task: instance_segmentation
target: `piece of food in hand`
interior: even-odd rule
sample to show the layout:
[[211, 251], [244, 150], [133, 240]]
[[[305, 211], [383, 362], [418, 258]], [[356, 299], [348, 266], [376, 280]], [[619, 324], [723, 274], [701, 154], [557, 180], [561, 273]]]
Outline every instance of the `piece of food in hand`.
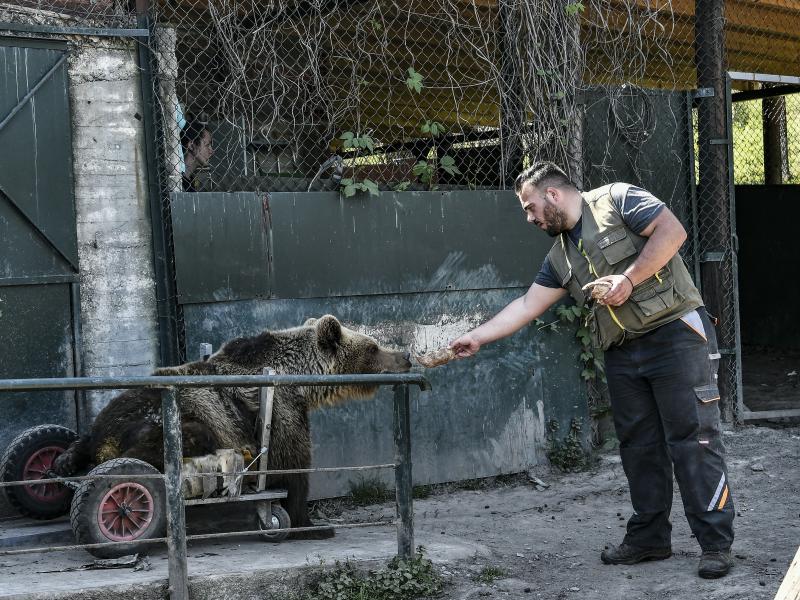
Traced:
[[426, 368], [433, 368], [447, 363], [454, 359], [456, 355], [454, 350], [449, 347], [439, 349], [422, 354], [416, 354], [414, 357], [417, 362], [422, 366]]
[[603, 298], [611, 288], [612, 284], [607, 281], [596, 280], [587, 284], [582, 287], [582, 291], [589, 292], [591, 297], [595, 300]]

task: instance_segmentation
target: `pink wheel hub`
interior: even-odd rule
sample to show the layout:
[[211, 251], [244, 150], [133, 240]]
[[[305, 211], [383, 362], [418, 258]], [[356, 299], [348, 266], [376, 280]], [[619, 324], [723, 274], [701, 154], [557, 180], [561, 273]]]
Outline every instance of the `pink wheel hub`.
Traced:
[[144, 533], [152, 520], [154, 512], [154, 503], [152, 495], [143, 485], [132, 482], [126, 482], [115, 485], [107, 492], [101, 501], [97, 513], [98, 525], [104, 536], [111, 541], [131, 541], [136, 539]]
[[[29, 457], [23, 468], [23, 480], [37, 480], [46, 479], [48, 473], [57, 457], [64, 452], [64, 448], [59, 446], [47, 446], [38, 450]], [[26, 493], [38, 502], [49, 503], [59, 503], [68, 493], [68, 489], [59, 483], [43, 483], [43, 484], [24, 486]]]

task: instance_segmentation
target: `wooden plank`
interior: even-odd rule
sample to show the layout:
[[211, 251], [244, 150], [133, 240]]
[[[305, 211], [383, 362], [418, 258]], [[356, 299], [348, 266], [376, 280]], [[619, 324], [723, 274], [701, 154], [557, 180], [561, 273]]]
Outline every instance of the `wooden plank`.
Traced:
[[800, 600], [800, 548], [798, 548], [793, 560], [779, 588], [774, 600]]

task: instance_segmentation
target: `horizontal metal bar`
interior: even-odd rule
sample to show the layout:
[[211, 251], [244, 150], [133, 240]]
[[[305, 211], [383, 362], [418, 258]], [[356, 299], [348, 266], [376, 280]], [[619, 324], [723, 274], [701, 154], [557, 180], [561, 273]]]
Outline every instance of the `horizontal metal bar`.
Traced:
[[[291, 533], [297, 532], [318, 531], [332, 529], [347, 529], [396, 525], [396, 520], [390, 521], [377, 521], [361, 523], [322, 525], [284, 529], [254, 530], [205, 534], [186, 535], [187, 541], [244, 536], [259, 536], [267, 533], [282, 532], [287, 531]], [[112, 542], [93, 544], [39, 547], [15, 550], [0, 551], [0, 556], [43, 553], [83, 549], [110, 547], [126, 544], [151, 544], [166, 543], [167, 537], [146, 539], [138, 539], [133, 542]]]
[[0, 380], [0, 392], [29, 391], [67, 389], [124, 389], [178, 387], [226, 387], [313, 386], [401, 384], [418, 386], [422, 391], [431, 390], [430, 382], [420, 372], [392, 374], [315, 375], [246, 375], [224, 376], [163, 376], [54, 378], [8, 379]]
[[766, 74], [732, 71], [731, 71], [728, 74], [732, 80], [745, 81], [751, 81], [769, 83], [777, 83], [800, 84], [800, 77], [796, 76]]
[[748, 90], [735, 93], [731, 97], [731, 102], [738, 102], [755, 100], [788, 95], [800, 93], [800, 85], [792, 84], [773, 87], [763, 88], [755, 90]]
[[398, 466], [394, 463], [383, 464], [345, 467], [323, 467], [303, 469], [269, 470], [254, 470], [230, 472], [218, 472], [198, 473], [185, 476], [185, 478], [193, 477], [212, 476], [232, 476], [243, 475], [247, 476], [263, 474], [270, 475], [297, 474], [310, 473], [348, 471], [358, 471], [380, 469], [390, 469]]
[[244, 536], [252, 536], [263, 535], [264, 533], [285, 532], [295, 533], [300, 532], [317, 531], [331, 529], [348, 529], [381, 526], [388, 526], [397, 524], [395, 520], [389, 521], [377, 521], [361, 523], [320, 525], [306, 527], [278, 528], [266, 530], [256, 530], [203, 534], [187, 535], [187, 541]]
[[713, 145], [726, 145], [730, 144], [730, 139], [726, 138], [713, 138], [709, 140], [708, 144]]
[[39, 33], [63, 35], [79, 35], [101, 37], [122, 37], [145, 38], [149, 37], [149, 31], [146, 29], [130, 28], [107, 28], [60, 26], [52, 26], [35, 24], [0, 22], [0, 30], [30, 33]]
[[747, 411], [743, 413], [742, 418], [744, 420], [753, 420], [777, 418], [796, 417], [800, 417], [800, 408], [795, 409], [772, 410], [754, 411]]
[[224, 496], [204, 498], [196, 498], [184, 500], [184, 505], [189, 506], [226, 503], [241, 502], [263, 501], [268, 500], [279, 500], [287, 497], [287, 490], [274, 489], [269, 491], [254, 493], [247, 493], [234, 496]]
[[[263, 474], [272, 475], [349, 471], [358, 471], [382, 469], [393, 469], [397, 465], [393, 463], [385, 463], [387, 464], [368, 465], [344, 467], [323, 467], [304, 469], [236, 471], [232, 472], [208, 472], [185, 475], [184, 479], [208, 476], [217, 476], [221, 477], [242, 475], [246, 476]], [[33, 480], [5, 481], [0, 483], [0, 488], [27, 485], [31, 486], [58, 483], [76, 482], [99, 479], [129, 479], [131, 474], [114, 474], [112, 475], [89, 475], [69, 477], [56, 477]], [[164, 479], [163, 474], [136, 474], [136, 479]]]
[[60, 284], [78, 282], [80, 277], [76, 274], [67, 274], [63, 275], [51, 275], [24, 277], [0, 278], [0, 287], [51, 284]]

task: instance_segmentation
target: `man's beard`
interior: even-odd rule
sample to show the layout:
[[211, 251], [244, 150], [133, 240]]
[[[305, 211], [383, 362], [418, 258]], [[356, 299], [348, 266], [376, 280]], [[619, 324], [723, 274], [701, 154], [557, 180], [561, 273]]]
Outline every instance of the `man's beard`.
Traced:
[[547, 200], [543, 210], [543, 215], [547, 224], [545, 230], [548, 235], [552, 237], [555, 237], [568, 230], [567, 223], [567, 218], [565, 212], [554, 205], [551, 201]]

